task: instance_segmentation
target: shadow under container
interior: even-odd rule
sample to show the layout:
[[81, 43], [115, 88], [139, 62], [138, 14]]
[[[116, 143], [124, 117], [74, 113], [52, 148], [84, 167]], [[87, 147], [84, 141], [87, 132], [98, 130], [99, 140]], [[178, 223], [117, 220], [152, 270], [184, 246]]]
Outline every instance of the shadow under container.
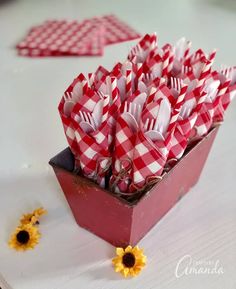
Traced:
[[74, 166], [74, 158], [69, 148], [65, 149], [53, 158], [49, 162], [53, 168], [57, 178], [63, 191], [77, 223], [82, 227], [90, 231], [115, 246], [119, 246], [136, 245], [159, 220], [196, 184], [198, 180], [219, 127], [215, 127], [202, 139], [193, 146], [187, 149], [183, 157], [176, 163], [174, 167], [164, 174], [162, 180], [136, 200], [131, 202], [100, 187], [90, 180], [73, 172]]

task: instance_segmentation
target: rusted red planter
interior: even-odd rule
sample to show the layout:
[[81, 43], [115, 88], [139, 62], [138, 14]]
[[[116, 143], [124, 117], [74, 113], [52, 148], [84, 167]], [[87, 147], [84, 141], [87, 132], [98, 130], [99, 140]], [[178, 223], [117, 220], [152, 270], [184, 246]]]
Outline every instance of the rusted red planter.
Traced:
[[83, 227], [112, 244], [116, 246], [125, 246], [129, 244], [134, 245], [171, 209], [180, 198], [188, 192], [191, 187], [195, 185], [198, 180], [219, 127], [215, 127], [209, 132], [207, 136], [200, 141], [187, 152], [182, 158], [169, 172], [164, 175], [162, 180], [136, 201], [130, 202], [103, 189], [91, 181], [74, 173], [73, 174], [74, 158], [69, 148], [66, 149], [51, 159], [49, 163], [53, 168], [63, 191], [78, 224]]

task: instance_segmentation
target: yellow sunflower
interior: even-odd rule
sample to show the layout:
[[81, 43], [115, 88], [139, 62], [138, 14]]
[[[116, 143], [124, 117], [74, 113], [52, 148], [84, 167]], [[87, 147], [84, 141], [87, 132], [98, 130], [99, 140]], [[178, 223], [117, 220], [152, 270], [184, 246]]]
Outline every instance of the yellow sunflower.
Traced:
[[39, 222], [37, 217], [32, 213], [28, 213], [30, 214], [24, 214], [20, 220], [20, 223], [24, 225], [28, 224], [32, 224], [34, 225], [39, 223], [37, 222]]
[[40, 224], [39, 223], [39, 219], [42, 215], [47, 213], [47, 211], [46, 210], [42, 208], [39, 208], [35, 210], [32, 213], [26, 214], [23, 215], [20, 221], [20, 223], [26, 225], [24, 224], [28, 224], [30, 223], [34, 225]]
[[117, 256], [113, 258], [112, 262], [114, 266], [116, 272], [119, 272], [125, 276], [123, 277], [134, 276], [138, 275], [146, 264], [146, 257], [143, 253], [143, 250], [136, 246], [133, 249], [132, 246], [127, 246], [125, 249], [121, 248], [116, 248], [116, 252]]
[[47, 211], [43, 208], [41, 207], [33, 211], [33, 213], [34, 215], [39, 217], [47, 213]]
[[9, 244], [10, 247], [15, 249], [18, 251], [24, 251], [28, 249], [32, 249], [38, 244], [40, 236], [40, 234], [37, 227], [36, 227], [31, 224], [28, 224], [24, 225], [18, 226], [14, 233], [11, 237], [8, 244]]

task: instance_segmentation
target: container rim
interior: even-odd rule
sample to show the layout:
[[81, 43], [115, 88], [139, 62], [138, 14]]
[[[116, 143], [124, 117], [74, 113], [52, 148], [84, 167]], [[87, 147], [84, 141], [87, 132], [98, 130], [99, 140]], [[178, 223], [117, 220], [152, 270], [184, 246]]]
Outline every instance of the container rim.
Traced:
[[[103, 190], [103, 191], [116, 198], [121, 202], [130, 207], [134, 207], [136, 205], [150, 194], [154, 188], [158, 187], [162, 181], [166, 179], [169, 175], [173, 173], [174, 169], [178, 167], [185, 158], [201, 144], [204, 140], [209, 138], [211, 134], [219, 128], [220, 124], [218, 123], [214, 125], [213, 125], [211, 129], [209, 131], [207, 135], [206, 135], [195, 143], [190, 148], [186, 148], [186, 152], [184, 154], [168, 172], [164, 172], [163, 176], [162, 174], [162, 179], [154, 185], [148, 190], [143, 192], [138, 198], [131, 201], [128, 200], [117, 194], [113, 193], [110, 191], [106, 189], [101, 188], [100, 186], [91, 180], [85, 177], [78, 174], [74, 171], [74, 157], [69, 147], [68, 147], [62, 151], [52, 158], [50, 159], [49, 164], [54, 168], [52, 169], [57, 168], [66, 172], [69, 172], [73, 174], [73, 175], [86, 180], [86, 182], [87, 182], [96, 187]], [[66, 153], [69, 159], [66, 163], [67, 163], [68, 169], [65, 168], [65, 161], [63, 165], [63, 159], [61, 155], [62, 153]]]

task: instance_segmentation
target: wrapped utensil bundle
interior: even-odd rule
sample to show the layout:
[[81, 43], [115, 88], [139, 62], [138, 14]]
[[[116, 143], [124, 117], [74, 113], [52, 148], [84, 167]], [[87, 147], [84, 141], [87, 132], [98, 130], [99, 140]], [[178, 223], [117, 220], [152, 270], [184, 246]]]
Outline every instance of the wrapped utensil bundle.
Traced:
[[181, 39], [174, 45], [167, 44], [159, 48], [156, 34], [150, 35], [146, 34], [136, 46], [132, 48], [125, 62], [116, 64], [110, 72], [101, 66], [93, 73], [89, 74], [87, 78], [82, 74], [77, 77], [65, 92], [59, 105], [59, 110], [67, 139], [75, 158], [75, 169], [84, 176], [96, 182], [102, 187], [122, 195], [127, 195], [142, 191], [159, 181], [163, 173], [167, 170], [181, 158], [189, 144], [200, 139], [206, 135], [215, 123], [223, 122], [225, 111], [236, 93], [236, 67], [223, 68], [219, 71], [214, 70], [212, 66], [217, 52], [205, 53], [201, 48], [190, 54], [191, 42]]
[[65, 92], [59, 105], [60, 114], [69, 146], [50, 160], [57, 178], [78, 224], [116, 246], [135, 245], [197, 182], [217, 133], [220, 124], [224, 119], [225, 112], [236, 93], [236, 67], [224, 67], [218, 71], [213, 68], [213, 62], [215, 58], [215, 50], [208, 54], [201, 49], [190, 52], [191, 43], [183, 38], [173, 45], [167, 44], [161, 47], [158, 44], [156, 34], [145, 36], [130, 52], [124, 63], [117, 62], [110, 71], [101, 66], [93, 73], [89, 73], [86, 78], [82, 73], [75, 79]]

